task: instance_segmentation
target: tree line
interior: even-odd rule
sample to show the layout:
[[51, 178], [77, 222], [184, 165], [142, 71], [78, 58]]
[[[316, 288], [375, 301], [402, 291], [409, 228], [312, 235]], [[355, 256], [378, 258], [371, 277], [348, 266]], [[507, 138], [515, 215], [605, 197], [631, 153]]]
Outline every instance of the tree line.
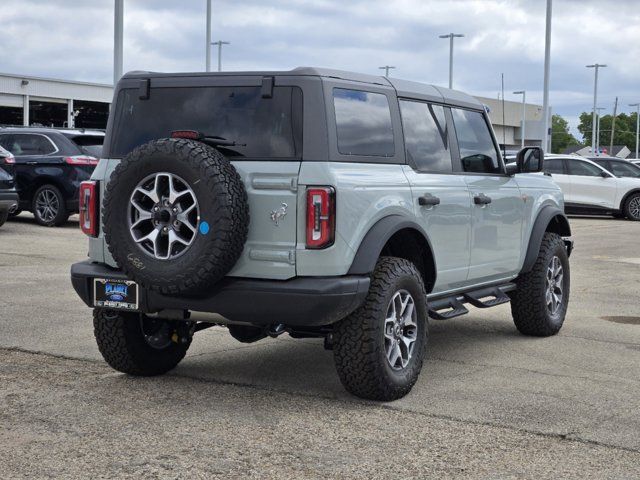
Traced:
[[[561, 153], [568, 147], [580, 145], [583, 146], [591, 146], [592, 138], [592, 113], [582, 112], [579, 118], [580, 122], [577, 128], [582, 137], [581, 141], [570, 133], [568, 122], [561, 115], [552, 115], [552, 153]], [[631, 114], [621, 113], [616, 116], [614, 137], [613, 145], [625, 145], [634, 151], [636, 140], [636, 123], [637, 115], [635, 112]], [[611, 142], [611, 132], [613, 120], [613, 115], [605, 115], [600, 117], [599, 145], [604, 148], [608, 148]]]

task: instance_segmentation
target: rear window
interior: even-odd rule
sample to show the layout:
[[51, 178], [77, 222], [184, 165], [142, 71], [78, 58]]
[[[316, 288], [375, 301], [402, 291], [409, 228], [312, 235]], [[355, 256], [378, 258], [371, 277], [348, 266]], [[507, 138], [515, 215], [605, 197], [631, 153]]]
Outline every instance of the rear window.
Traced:
[[338, 151], [344, 155], [354, 155], [392, 157], [395, 153], [395, 149], [390, 109], [387, 97], [383, 94], [348, 89], [334, 88], [333, 95], [337, 129]]
[[302, 91], [296, 87], [274, 87], [272, 98], [262, 98], [261, 87], [205, 87], [187, 88], [152, 88], [148, 99], [139, 99], [139, 89], [124, 89], [119, 94], [117, 103], [114, 129], [112, 136], [110, 156], [122, 157], [138, 146], [154, 139], [170, 137], [173, 130], [196, 130], [208, 136], [213, 136], [236, 142], [237, 146], [219, 147], [225, 155], [252, 158], [283, 159], [300, 158], [302, 151]]
[[102, 156], [102, 148], [104, 140], [104, 136], [98, 135], [78, 135], [74, 136], [70, 136], [69, 139], [80, 149], [82, 153], [93, 156], [99, 158]]

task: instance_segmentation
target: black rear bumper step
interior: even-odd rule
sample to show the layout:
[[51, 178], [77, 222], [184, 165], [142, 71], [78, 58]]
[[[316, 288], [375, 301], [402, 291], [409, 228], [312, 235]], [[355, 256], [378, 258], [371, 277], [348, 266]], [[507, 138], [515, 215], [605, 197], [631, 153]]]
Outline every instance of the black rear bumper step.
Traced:
[[506, 293], [513, 290], [517, 287], [515, 283], [507, 283], [502, 285], [487, 287], [433, 300], [428, 302], [428, 313], [431, 318], [438, 320], [445, 320], [466, 314], [470, 311], [463, 305], [467, 302], [478, 308], [487, 308], [492, 307], [509, 302], [510, 298]]

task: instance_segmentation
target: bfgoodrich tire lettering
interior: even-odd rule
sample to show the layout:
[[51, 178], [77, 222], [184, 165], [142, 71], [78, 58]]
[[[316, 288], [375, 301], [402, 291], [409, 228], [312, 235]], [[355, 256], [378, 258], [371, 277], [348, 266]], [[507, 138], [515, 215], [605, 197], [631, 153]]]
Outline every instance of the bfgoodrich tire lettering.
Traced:
[[[520, 275], [516, 282], [517, 290], [510, 292], [512, 316], [516, 327], [524, 335], [539, 336], [544, 337], [554, 335], [561, 329], [565, 318], [569, 299], [570, 283], [570, 274], [568, 257], [562, 238], [555, 233], [545, 232], [538, 256], [531, 271]], [[552, 296], [549, 298], [550, 288]]]
[[[337, 372], [344, 387], [353, 394], [366, 399], [388, 401], [400, 398], [407, 394], [416, 382], [422, 366], [428, 335], [427, 324], [426, 295], [421, 275], [414, 264], [404, 259], [392, 257], [382, 257], [378, 262], [372, 277], [370, 289], [363, 305], [349, 316], [335, 325], [333, 350]], [[390, 303], [398, 292], [409, 292], [414, 302], [416, 311], [415, 319], [416, 323], [415, 342], [410, 359], [404, 368], [392, 368], [385, 349], [385, 321]]]
[[[229, 272], [241, 255], [248, 234], [249, 214], [247, 196], [242, 182], [236, 170], [220, 152], [213, 148], [196, 141], [181, 139], [160, 139], [138, 147], [124, 158], [114, 171], [107, 186], [102, 217], [106, 242], [111, 253], [121, 269], [131, 278], [147, 288], [166, 294], [176, 294], [201, 290], [211, 286]], [[135, 240], [130, 229], [131, 201], [133, 192], [142, 180], [159, 172], [165, 172], [180, 178], [193, 192], [197, 200], [199, 215], [196, 237], [182, 254], [174, 258], [160, 259], [148, 254]]]

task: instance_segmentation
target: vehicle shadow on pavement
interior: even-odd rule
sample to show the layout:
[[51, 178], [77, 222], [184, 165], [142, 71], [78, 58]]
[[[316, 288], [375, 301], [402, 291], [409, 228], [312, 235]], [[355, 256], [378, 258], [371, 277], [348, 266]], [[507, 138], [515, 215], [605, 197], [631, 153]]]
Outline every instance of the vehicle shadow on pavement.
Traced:
[[[223, 342], [227, 348], [219, 348], [220, 335], [227, 335], [219, 329], [216, 335], [207, 335], [208, 338], [195, 338], [199, 353], [189, 355], [170, 375], [207, 381], [249, 386], [268, 390], [334, 398], [354, 398], [343, 389], [335, 370], [332, 352], [325, 350], [321, 339], [294, 340], [285, 335], [275, 340], [271, 339], [249, 344]], [[493, 356], [505, 355], [500, 347], [506, 345], [517, 349], [520, 342], [533, 342], [537, 340], [521, 336], [510, 321], [502, 319], [485, 319], [469, 316], [463, 320], [440, 322], [431, 321], [429, 346], [422, 373], [417, 386], [428, 390], [434, 374], [447, 374], [438, 364], [449, 359], [458, 363], [457, 369], [475, 371], [478, 364], [490, 362]], [[421, 394], [419, 387], [410, 396]]]

